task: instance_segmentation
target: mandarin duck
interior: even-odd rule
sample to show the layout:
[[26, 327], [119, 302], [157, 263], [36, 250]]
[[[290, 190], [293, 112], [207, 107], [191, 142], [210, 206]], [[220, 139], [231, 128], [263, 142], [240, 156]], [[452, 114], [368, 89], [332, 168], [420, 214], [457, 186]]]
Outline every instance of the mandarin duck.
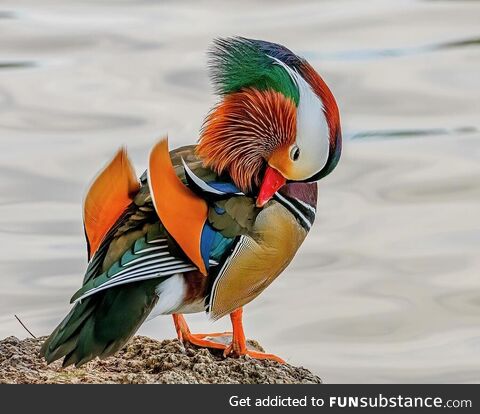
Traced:
[[[73, 308], [43, 344], [41, 353], [49, 363], [63, 357], [63, 366], [84, 364], [97, 356], [105, 358], [120, 350], [146, 320], [159, 315], [172, 315], [179, 340], [199, 346], [221, 349], [225, 356], [247, 356], [284, 362], [277, 356], [248, 349], [242, 325], [242, 307], [258, 296], [289, 264], [307, 235], [315, 218], [317, 198], [317, 182], [336, 167], [341, 151], [341, 131], [337, 104], [325, 82], [307, 61], [279, 44], [243, 38], [216, 39], [210, 53], [211, 77], [220, 101], [206, 117], [197, 145], [185, 146], [169, 152], [167, 139], [160, 140], [151, 151], [147, 170], [138, 180], [124, 148], [120, 150], [91, 185], [84, 202], [84, 226], [89, 260], [82, 286], [72, 297]], [[192, 334], [183, 314], [205, 312], [214, 320], [230, 314], [233, 329], [232, 333]], [[217, 336], [230, 335], [228, 341], [219, 341]]]

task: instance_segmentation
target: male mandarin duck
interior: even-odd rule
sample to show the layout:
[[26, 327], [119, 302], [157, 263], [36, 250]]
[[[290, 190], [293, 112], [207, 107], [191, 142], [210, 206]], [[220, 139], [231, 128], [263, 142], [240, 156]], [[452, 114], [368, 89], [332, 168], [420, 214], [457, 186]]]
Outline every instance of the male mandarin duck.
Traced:
[[[197, 145], [183, 147], [169, 152], [166, 138], [162, 140], [151, 151], [147, 171], [138, 179], [124, 149], [120, 150], [107, 167], [99, 174], [89, 190], [84, 203], [84, 222], [89, 262], [82, 286], [71, 299], [75, 306], [44, 343], [41, 352], [49, 363], [64, 356], [63, 365], [81, 365], [98, 356], [104, 359], [121, 349], [147, 318], [168, 314], [172, 314], [179, 340], [203, 347], [223, 349], [225, 356], [247, 356], [284, 362], [276, 356], [247, 349], [242, 323], [242, 307], [258, 296], [289, 264], [312, 226], [316, 214], [317, 181], [331, 172], [339, 160], [341, 149], [341, 133], [338, 107], [330, 90], [310, 64], [281, 45], [243, 38], [229, 38], [215, 41], [211, 54], [211, 76], [221, 100], [207, 116]], [[192, 334], [182, 314], [205, 312], [214, 320], [230, 314], [233, 330], [229, 346], [214, 338], [223, 334]]]

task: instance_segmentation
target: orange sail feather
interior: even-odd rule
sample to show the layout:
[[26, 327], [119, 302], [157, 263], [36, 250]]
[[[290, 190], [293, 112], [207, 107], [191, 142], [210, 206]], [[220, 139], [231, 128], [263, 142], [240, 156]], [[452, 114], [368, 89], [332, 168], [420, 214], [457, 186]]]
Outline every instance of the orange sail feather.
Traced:
[[101, 171], [92, 184], [86, 196], [84, 203], [84, 224], [88, 247], [88, 260], [97, 251], [104, 237], [132, 201], [140, 186], [133, 167], [127, 155], [125, 148], [121, 148], [110, 163]]
[[196, 195], [182, 183], [176, 174], [172, 164], [168, 148], [168, 140], [165, 138], [155, 145], [150, 154], [148, 177], [150, 190], [156, 211], [162, 223], [188, 257], [198, 268], [202, 274], [207, 275], [206, 267], [201, 254], [201, 234], [207, 218], [208, 210], [207, 202]]

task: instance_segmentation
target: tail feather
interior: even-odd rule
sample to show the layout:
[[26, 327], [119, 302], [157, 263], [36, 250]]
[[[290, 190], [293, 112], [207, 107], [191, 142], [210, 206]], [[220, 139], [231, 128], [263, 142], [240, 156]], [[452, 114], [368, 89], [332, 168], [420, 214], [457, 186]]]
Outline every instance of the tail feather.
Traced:
[[[93, 359], [97, 356], [101, 356], [105, 348], [105, 344], [97, 339], [95, 336], [95, 321], [93, 318], [89, 318], [85, 323], [82, 330], [77, 339], [75, 348], [64, 357], [63, 366], [66, 367], [73, 364], [77, 366], [80, 366]], [[127, 341], [121, 341], [122, 347]]]
[[75, 347], [82, 326], [91, 315], [95, 308], [90, 300], [80, 303], [76, 304], [69, 313], [58, 326], [43, 344], [40, 351], [41, 354], [46, 360], [48, 364], [70, 353]]
[[144, 321], [158, 300], [155, 290], [158, 281], [143, 282], [112, 288], [92, 296], [77, 304], [53, 332], [43, 345], [40, 352], [48, 363], [64, 357], [63, 366], [74, 365], [78, 367], [98, 356], [104, 358], [114, 353], [123, 347]]
[[[41, 349], [42, 356], [43, 354], [49, 363], [65, 355], [70, 351], [65, 345], [73, 340], [72, 339], [78, 336], [78, 332], [85, 320], [90, 317], [95, 308], [89, 300], [76, 304], [50, 336], [44, 343]], [[60, 349], [65, 350], [64, 354], [60, 355]]]

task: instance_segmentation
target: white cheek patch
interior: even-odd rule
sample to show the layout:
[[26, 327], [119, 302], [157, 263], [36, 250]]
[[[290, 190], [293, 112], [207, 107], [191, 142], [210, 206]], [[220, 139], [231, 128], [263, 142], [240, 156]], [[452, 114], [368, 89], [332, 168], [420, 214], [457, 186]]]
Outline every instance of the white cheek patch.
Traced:
[[282, 66], [288, 73], [299, 89], [299, 101], [297, 109], [297, 135], [296, 144], [300, 150], [300, 156], [296, 161], [292, 162], [291, 177], [288, 179], [299, 180], [308, 179], [323, 169], [326, 164], [328, 159], [330, 146], [329, 137], [329, 130], [322, 101], [313, 91], [309, 84], [304, 80], [302, 76], [279, 60], [272, 57], [276, 63]]

